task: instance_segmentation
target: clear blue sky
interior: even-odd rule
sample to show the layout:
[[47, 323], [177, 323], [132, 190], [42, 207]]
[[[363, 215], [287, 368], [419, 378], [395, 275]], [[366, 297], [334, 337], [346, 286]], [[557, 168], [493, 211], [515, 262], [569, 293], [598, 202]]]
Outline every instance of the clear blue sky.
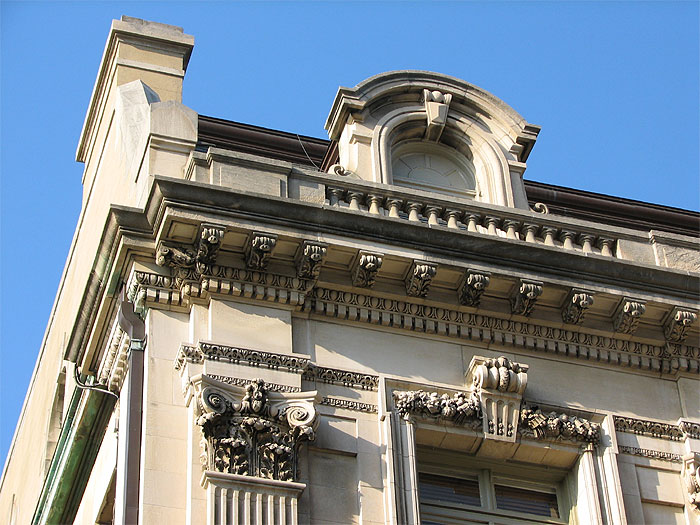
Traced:
[[376, 73], [397, 69], [429, 69], [462, 78], [495, 94], [543, 129], [528, 162], [527, 179], [689, 209], [699, 209], [699, 2], [489, 2], [371, 3], [43, 2], [1, 2], [1, 9], [2, 303], [0, 391], [0, 461], [4, 462], [47, 322], [79, 212], [82, 165], [75, 162], [75, 150], [111, 21], [123, 14], [182, 26], [196, 41], [185, 82], [183, 102], [199, 113], [324, 138], [323, 125], [338, 85], [351, 86]]

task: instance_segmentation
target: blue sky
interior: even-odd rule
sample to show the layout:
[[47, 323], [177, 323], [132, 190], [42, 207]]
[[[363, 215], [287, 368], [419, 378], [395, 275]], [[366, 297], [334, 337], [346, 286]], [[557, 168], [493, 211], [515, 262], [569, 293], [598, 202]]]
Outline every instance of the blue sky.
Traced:
[[352, 86], [377, 73], [397, 69], [429, 69], [462, 78], [495, 94], [543, 129], [528, 162], [527, 179], [694, 210], [700, 208], [699, 147], [699, 2], [505, 2], [355, 3], [91, 2], [1, 2], [0, 7], [1, 94], [1, 236], [0, 459], [4, 462], [51, 309], [80, 208], [82, 165], [75, 162], [75, 150], [111, 21], [123, 14], [181, 26], [196, 39], [184, 87], [184, 103], [199, 113], [324, 138], [323, 124], [338, 86]]

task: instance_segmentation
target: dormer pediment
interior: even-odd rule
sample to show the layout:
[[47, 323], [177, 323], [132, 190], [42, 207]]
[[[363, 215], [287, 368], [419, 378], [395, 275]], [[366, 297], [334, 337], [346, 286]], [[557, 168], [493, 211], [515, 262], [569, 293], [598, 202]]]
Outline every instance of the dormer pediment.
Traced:
[[338, 142], [339, 163], [344, 169], [365, 180], [393, 185], [405, 186], [470, 198], [482, 202], [519, 208], [528, 208], [522, 180], [526, 161], [540, 128], [527, 123], [515, 110], [493, 95], [467, 82], [442, 74], [420, 71], [396, 71], [380, 74], [364, 81], [353, 88], [339, 88], [325, 127], [331, 139]]

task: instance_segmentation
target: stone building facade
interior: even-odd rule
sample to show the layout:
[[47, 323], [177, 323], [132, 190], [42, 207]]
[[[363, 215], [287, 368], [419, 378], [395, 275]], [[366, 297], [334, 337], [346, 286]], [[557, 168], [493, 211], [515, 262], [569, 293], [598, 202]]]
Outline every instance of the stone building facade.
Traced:
[[423, 71], [386, 72], [338, 92], [326, 123], [328, 141], [200, 116], [181, 103], [182, 81], [195, 40], [178, 28], [125, 17], [112, 25], [78, 147], [77, 160], [85, 164], [83, 210], [46, 336], [2, 478], [0, 520], [6, 523], [286, 524], [549, 523], [700, 523], [700, 420], [698, 324], [700, 265], [697, 213], [524, 181], [525, 166], [539, 131], [498, 98], [462, 80]]

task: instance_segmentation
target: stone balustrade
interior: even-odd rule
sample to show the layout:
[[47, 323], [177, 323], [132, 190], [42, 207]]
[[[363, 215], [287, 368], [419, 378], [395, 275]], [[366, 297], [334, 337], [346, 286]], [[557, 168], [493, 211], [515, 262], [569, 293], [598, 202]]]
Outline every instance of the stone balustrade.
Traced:
[[579, 221], [564, 221], [543, 214], [518, 210], [507, 210], [501, 207], [487, 207], [479, 203], [469, 204], [452, 200], [420, 196], [408, 189], [404, 195], [392, 189], [365, 188], [353, 181], [348, 184], [326, 185], [327, 204], [379, 216], [385, 216], [409, 221], [426, 223], [431, 226], [442, 226], [448, 228], [565, 249], [585, 253], [592, 253], [604, 256], [615, 257], [617, 239], [605, 234], [603, 230], [597, 230], [574, 224]]

